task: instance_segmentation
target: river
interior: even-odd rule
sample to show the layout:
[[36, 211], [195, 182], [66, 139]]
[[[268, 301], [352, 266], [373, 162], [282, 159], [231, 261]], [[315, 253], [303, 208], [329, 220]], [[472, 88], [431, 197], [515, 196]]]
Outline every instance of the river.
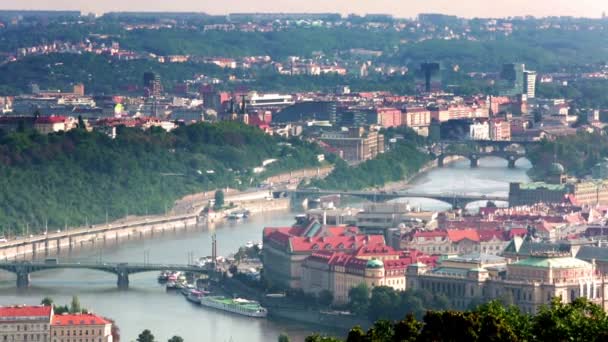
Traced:
[[[95, 313], [113, 318], [119, 324], [122, 341], [133, 341], [142, 330], [150, 329], [158, 341], [165, 341], [174, 335], [179, 335], [188, 342], [211, 341], [260, 342], [275, 341], [281, 332], [289, 333], [293, 341], [301, 341], [314, 328], [292, 322], [248, 318], [195, 306], [176, 293], [167, 293], [164, 288], [156, 282], [156, 274], [150, 273], [130, 275], [130, 290], [124, 291], [117, 290], [115, 275], [86, 270], [58, 270], [31, 274], [31, 288], [23, 290], [16, 290], [14, 276], [3, 273], [0, 283], [0, 304], [38, 304], [43, 297], [50, 296], [59, 304], [69, 304], [72, 296], [77, 294], [82, 306]], [[260, 241], [263, 226], [290, 226], [293, 222], [294, 213], [282, 212], [257, 215], [243, 222], [219, 224], [213, 231], [199, 230], [150, 240], [134, 241], [110, 248], [75, 252], [69, 258], [81, 261], [135, 262], [168, 263], [187, 263], [190, 252], [197, 256], [211, 255], [211, 235], [215, 232], [217, 236], [219, 255], [226, 255], [235, 251], [248, 241]], [[416, 192], [439, 193], [479, 193], [491, 195], [506, 195], [509, 181], [527, 181], [526, 170], [531, 166], [527, 160], [519, 160], [516, 169], [507, 169], [505, 160], [490, 158], [480, 160], [479, 168], [469, 169], [469, 161], [458, 161], [444, 168], [432, 170], [414, 179], [410, 188]], [[405, 199], [413, 205], [427, 209], [442, 209], [450, 207], [437, 201]]]

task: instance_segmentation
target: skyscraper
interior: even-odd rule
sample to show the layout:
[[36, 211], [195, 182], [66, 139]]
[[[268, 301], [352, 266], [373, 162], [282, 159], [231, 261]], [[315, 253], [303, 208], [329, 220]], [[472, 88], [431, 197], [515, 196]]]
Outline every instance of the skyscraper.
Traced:
[[504, 64], [502, 70], [500, 74], [500, 94], [508, 96], [512, 96], [524, 93], [524, 75], [525, 65], [520, 63], [510, 63], [508, 64]]
[[535, 98], [535, 90], [537, 75], [536, 71], [526, 70], [524, 72], [524, 92], [527, 96], [528, 99]]
[[159, 98], [162, 92], [162, 87], [160, 75], [153, 72], [145, 72], [143, 76], [143, 81], [144, 91], [146, 96]]
[[417, 78], [417, 86], [418, 90], [426, 92], [430, 92], [437, 91], [441, 90], [442, 86], [441, 81], [441, 73], [440, 64], [435, 62], [429, 63], [421, 63]]

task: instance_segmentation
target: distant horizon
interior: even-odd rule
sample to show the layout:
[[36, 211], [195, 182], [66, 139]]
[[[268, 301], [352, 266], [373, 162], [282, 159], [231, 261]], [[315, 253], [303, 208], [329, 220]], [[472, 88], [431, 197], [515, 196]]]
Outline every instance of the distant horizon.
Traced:
[[235, 11], [219, 13], [211, 13], [207, 11], [197, 10], [112, 10], [101, 12], [94, 12], [77, 9], [38, 9], [34, 8], [30, 9], [4, 8], [0, 8], [0, 11], [29, 12], [79, 12], [84, 15], [93, 14], [97, 16], [101, 16], [110, 13], [157, 13], [178, 14], [183, 13], [204, 14], [212, 16], [227, 16], [231, 14], [315, 14], [338, 14], [345, 18], [351, 15], [357, 15], [361, 16], [372, 15], [386, 15], [391, 16], [396, 19], [410, 19], [415, 18], [421, 14], [433, 14], [449, 16], [454, 16], [458, 18], [469, 19], [497, 19], [520, 18], [532, 17], [537, 19], [566, 17], [584, 19], [602, 19], [605, 14], [608, 19], [608, 11], [602, 13], [596, 17], [591, 16], [559, 15], [535, 15], [529, 14], [502, 16], [472, 16], [468, 17], [455, 14], [430, 11], [428, 12], [420, 12], [412, 16], [400, 16], [389, 13], [376, 12], [364, 13], [343, 13], [336, 11], [323, 11], [315, 12], [293, 11]]
[[465, 0], [455, 3], [449, 0], [426, 0], [424, 3], [418, 0], [376, 0], [372, 3], [367, 1], [337, 0], [284, 0], [278, 4], [265, 1], [235, 0], [225, 0], [221, 2], [201, 2], [197, 0], [174, 0], [170, 2], [150, 0], [106, 0], [102, 2], [75, 0], [55, 0], [51, 2], [44, 0], [26, 0], [26, 4], [8, 0], [0, 0], [0, 10], [25, 11], [31, 10], [50, 11], [80, 11], [84, 14], [92, 13], [98, 15], [110, 12], [180, 12], [203, 13], [211, 15], [226, 15], [232, 13], [338, 13], [344, 16], [350, 14], [364, 15], [369, 14], [387, 14], [397, 18], [413, 18], [422, 13], [432, 13], [457, 16], [464, 18], [501, 18], [533, 16], [538, 18], [563, 16], [594, 19], [601, 18], [603, 13], [608, 12], [608, 3], [604, 0], [581, 0], [574, 2], [570, 0], [539, 0], [532, 2], [525, 0], [515, 0], [493, 3], [489, 6], [484, 0]]

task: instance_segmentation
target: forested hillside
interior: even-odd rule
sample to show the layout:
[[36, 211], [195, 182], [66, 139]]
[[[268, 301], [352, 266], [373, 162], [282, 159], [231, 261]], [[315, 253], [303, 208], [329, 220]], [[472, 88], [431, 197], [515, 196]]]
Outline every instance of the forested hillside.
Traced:
[[317, 165], [316, 155], [320, 153], [316, 146], [298, 141], [282, 144], [283, 140], [266, 135], [259, 129], [232, 122], [224, 122], [216, 124], [205, 123], [181, 127], [169, 133], [161, 129], [142, 130], [121, 127], [115, 140], [101, 133], [76, 130], [46, 136], [31, 132], [0, 133], [0, 232], [21, 233], [27, 223], [31, 231], [41, 229], [47, 219], [49, 227], [73, 226], [104, 221], [107, 213], [110, 219], [132, 214], [161, 213], [178, 198], [188, 194], [221, 187], [245, 187], [257, 182], [251, 168], [260, 166], [263, 160], [270, 158], [279, 159], [267, 173], [275, 173], [292, 169]]

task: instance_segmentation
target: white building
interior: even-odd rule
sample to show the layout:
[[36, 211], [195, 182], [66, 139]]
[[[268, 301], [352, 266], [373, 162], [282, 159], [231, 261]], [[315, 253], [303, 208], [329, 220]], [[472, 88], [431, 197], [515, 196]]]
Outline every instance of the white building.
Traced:
[[489, 140], [490, 138], [490, 127], [487, 121], [482, 122], [477, 122], [470, 125], [470, 132], [469, 136], [471, 140]]

